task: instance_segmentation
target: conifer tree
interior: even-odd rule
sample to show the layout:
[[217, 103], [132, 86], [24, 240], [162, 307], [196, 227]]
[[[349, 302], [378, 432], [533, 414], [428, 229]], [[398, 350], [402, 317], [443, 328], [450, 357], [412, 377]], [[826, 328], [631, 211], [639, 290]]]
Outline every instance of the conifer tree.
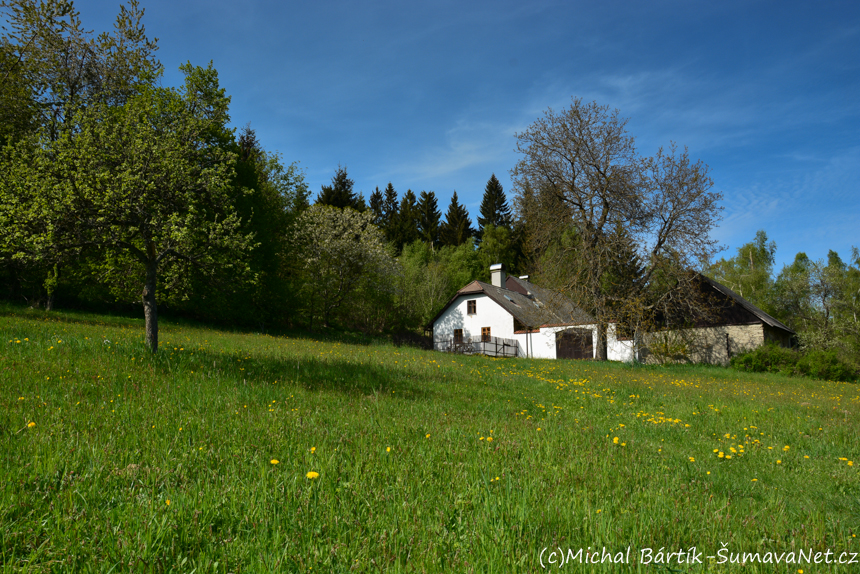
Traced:
[[453, 194], [446, 216], [446, 221], [441, 225], [440, 234], [440, 238], [442, 246], [459, 246], [465, 242], [474, 235], [474, 230], [468, 212], [465, 207], [459, 204], [456, 190]]
[[422, 191], [419, 198], [418, 207], [418, 229], [420, 237], [424, 242], [434, 247], [439, 245], [439, 240], [441, 213], [438, 208], [438, 204], [437, 199], [433, 191], [428, 192]]
[[494, 174], [492, 174], [486, 185], [485, 190], [480, 208], [480, 214], [477, 220], [479, 226], [477, 234], [479, 238], [482, 237], [484, 228], [488, 225], [492, 225], [495, 227], [504, 227], [511, 231], [511, 212], [506, 200], [502, 186]]
[[382, 229], [384, 220], [383, 203], [384, 201], [382, 193], [377, 186], [374, 191], [370, 194], [369, 201], [369, 208], [373, 218], [373, 224]]
[[398, 218], [398, 195], [391, 182], [389, 182], [384, 192], [384, 196], [382, 204], [382, 215], [383, 219], [381, 227], [385, 235], [386, 241], [392, 243], [396, 241]]
[[321, 191], [315, 203], [325, 205], [329, 205], [340, 208], [350, 207], [358, 211], [364, 211], [366, 207], [363, 196], [357, 194], [353, 191], [354, 181], [348, 177], [346, 168], [339, 165], [335, 175], [330, 186], [322, 186]]
[[396, 219], [396, 232], [394, 242], [397, 253], [401, 252], [404, 245], [412, 243], [419, 238], [418, 226], [419, 214], [416, 195], [411, 190], [407, 190], [402, 199], [399, 206], [398, 215]]

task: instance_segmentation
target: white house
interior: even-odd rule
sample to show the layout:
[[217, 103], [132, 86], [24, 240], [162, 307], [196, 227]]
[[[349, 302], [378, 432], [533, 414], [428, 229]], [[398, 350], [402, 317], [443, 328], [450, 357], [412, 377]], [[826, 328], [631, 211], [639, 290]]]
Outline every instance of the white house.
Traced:
[[[431, 323], [434, 349], [483, 353], [496, 356], [513, 356], [558, 359], [580, 359], [595, 358], [596, 320], [561, 294], [531, 284], [526, 277], [508, 277], [502, 264], [491, 265], [491, 284], [475, 280], [459, 290]], [[796, 333], [783, 324], [726, 287], [700, 274], [699, 280], [703, 304], [708, 306], [707, 318], [689, 322], [686, 328], [664, 329], [640, 334], [638, 350], [632, 340], [616, 337], [616, 324], [608, 323], [606, 335], [607, 359], [628, 362], [636, 358], [643, 362], [682, 362], [727, 364], [733, 355], [753, 349], [770, 341], [788, 347]]]
[[[539, 287], [529, 282], [527, 277], [508, 277], [502, 264], [491, 265], [491, 284], [474, 281], [463, 287], [431, 322], [434, 349], [444, 351], [462, 348], [492, 355], [544, 358], [593, 358], [597, 327], [594, 318], [574, 305], [570, 300], [560, 294]], [[617, 340], [613, 324], [607, 333], [607, 353], [610, 360], [630, 361], [633, 357], [632, 341]]]

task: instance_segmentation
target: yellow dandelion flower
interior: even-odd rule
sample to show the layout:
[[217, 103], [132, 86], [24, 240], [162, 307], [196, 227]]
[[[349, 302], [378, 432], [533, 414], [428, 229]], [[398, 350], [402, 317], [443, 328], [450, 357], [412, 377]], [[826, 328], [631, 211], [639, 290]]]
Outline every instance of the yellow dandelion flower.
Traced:
[[850, 461], [850, 459], [847, 463], [848, 466], [853, 466], [853, 461]]
[[777, 460], [776, 463], [777, 464], [781, 464], [782, 461], [781, 460]]
[[166, 505], [169, 506], [171, 503], [170, 499], [167, 499], [166, 501]]
[[425, 438], [429, 439], [430, 437], [430, 433], [426, 434]]
[[619, 442], [619, 436], [618, 438], [617, 436], [613, 438], [613, 442], [614, 444], [618, 444]]
[[312, 454], [315, 453], [316, 447], [311, 447], [310, 451]]
[[493, 441], [493, 437], [487, 437], [486, 441], [488, 442], [492, 442]]
[[390, 452], [391, 451], [391, 447], [387, 447], [386, 450], [386, 452]]
[[275, 459], [271, 459], [270, 463], [273, 465], [275, 465], [279, 464], [279, 460]]
[[32, 428], [36, 426], [36, 423], [31, 421], [27, 425], [28, 428]]
[[306, 476], [307, 478], [312, 480], [317, 478], [319, 477], [319, 473], [312, 471], [311, 471], [306, 474]]

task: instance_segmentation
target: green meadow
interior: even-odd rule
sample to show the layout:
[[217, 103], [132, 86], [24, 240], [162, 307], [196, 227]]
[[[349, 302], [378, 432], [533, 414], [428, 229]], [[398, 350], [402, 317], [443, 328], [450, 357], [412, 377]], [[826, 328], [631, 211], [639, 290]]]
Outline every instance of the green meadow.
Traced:
[[[393, 346], [382, 340], [316, 338], [298, 333], [280, 336], [222, 331], [184, 324], [162, 322], [160, 352], [152, 357], [144, 348], [142, 320], [35, 310], [5, 306], [0, 317], [0, 572], [539, 572], [547, 568], [564, 572], [859, 572], [860, 565], [844, 563], [860, 550], [860, 386], [738, 372], [712, 367], [647, 367], [597, 363], [456, 356]], [[601, 558], [604, 549], [621, 563]]]

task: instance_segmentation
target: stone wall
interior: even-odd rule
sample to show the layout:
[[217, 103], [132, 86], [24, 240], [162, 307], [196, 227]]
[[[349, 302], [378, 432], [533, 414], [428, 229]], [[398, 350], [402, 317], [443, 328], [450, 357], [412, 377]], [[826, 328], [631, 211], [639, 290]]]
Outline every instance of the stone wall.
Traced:
[[658, 332], [646, 334], [643, 338], [643, 347], [640, 352], [640, 360], [648, 364], [671, 363], [704, 363], [728, 365], [730, 357], [757, 348], [765, 343], [765, 332], [762, 323], [747, 325], [732, 325]]

